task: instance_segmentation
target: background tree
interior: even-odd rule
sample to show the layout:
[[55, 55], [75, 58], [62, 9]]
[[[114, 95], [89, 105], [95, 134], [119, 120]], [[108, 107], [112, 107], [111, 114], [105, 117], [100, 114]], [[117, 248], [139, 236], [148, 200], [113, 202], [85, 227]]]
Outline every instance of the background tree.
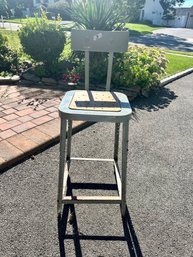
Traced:
[[175, 8], [174, 8], [177, 4], [180, 5], [184, 3], [186, 1], [184, 0], [160, 0], [160, 4], [161, 4], [164, 10], [163, 19], [168, 20], [173, 19], [175, 15]]
[[4, 16], [7, 17], [9, 13], [9, 10], [7, 0], [0, 0], [0, 16]]
[[22, 17], [23, 13], [22, 14], [22, 10], [26, 10], [24, 9], [29, 8], [29, 10], [32, 10], [33, 8], [33, 0], [7, 0], [9, 11], [11, 14], [10, 10], [14, 10], [14, 16], [17, 17]]
[[128, 8], [127, 9], [128, 21], [130, 22], [134, 22], [139, 21], [140, 13], [142, 8], [143, 8], [145, 1], [146, 0], [127, 0], [127, 4]]
[[71, 1], [67, 0], [60, 0], [56, 2], [48, 5], [47, 10], [48, 12], [53, 13], [56, 18], [59, 13], [63, 21], [64, 20], [71, 20], [70, 16], [66, 14], [66, 12], [65, 11], [67, 7], [71, 6]]

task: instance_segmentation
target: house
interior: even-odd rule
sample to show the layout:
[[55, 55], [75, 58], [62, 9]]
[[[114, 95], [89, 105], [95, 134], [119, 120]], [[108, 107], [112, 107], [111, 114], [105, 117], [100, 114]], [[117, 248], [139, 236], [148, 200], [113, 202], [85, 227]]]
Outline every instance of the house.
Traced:
[[172, 27], [183, 28], [193, 28], [193, 6], [191, 7], [185, 7], [175, 8], [175, 15], [174, 19], [168, 21], [168, 25]]
[[152, 24], [157, 25], [161, 25], [163, 21], [162, 19], [164, 11], [164, 10], [160, 2], [160, 0], [146, 0], [144, 6], [145, 7], [141, 10], [140, 19], [141, 20], [147, 20], [152, 22]]
[[140, 19], [141, 20], [147, 20], [152, 22], [152, 24], [157, 25], [163, 25], [172, 27], [183, 28], [193, 28], [193, 6], [191, 7], [176, 7], [175, 10], [175, 14], [173, 19], [167, 19], [169, 20], [163, 19], [164, 9], [162, 5], [160, 0], [146, 0], [144, 6], [145, 7], [141, 10]]

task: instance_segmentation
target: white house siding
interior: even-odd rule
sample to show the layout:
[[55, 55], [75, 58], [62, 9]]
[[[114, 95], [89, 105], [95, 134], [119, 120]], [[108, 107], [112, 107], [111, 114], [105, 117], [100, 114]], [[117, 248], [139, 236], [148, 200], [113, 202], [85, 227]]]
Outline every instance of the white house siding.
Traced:
[[189, 17], [189, 19], [188, 19], [186, 27], [189, 28], [193, 28], [193, 15], [192, 13]]
[[189, 8], [176, 8], [176, 14], [174, 19], [173, 20], [165, 21], [164, 24], [172, 27], [181, 28], [193, 28], [193, 7]]
[[175, 18], [171, 20], [163, 20], [163, 25], [169, 26], [171, 27], [182, 28], [186, 27], [186, 23], [187, 17], [185, 16], [175, 16]]
[[142, 20], [146, 20], [153, 21], [151, 22], [155, 25], [162, 25], [163, 21], [162, 20], [163, 13], [164, 11], [159, 1], [160, 0], [146, 0], [145, 3], [144, 7], [141, 13], [141, 18]]

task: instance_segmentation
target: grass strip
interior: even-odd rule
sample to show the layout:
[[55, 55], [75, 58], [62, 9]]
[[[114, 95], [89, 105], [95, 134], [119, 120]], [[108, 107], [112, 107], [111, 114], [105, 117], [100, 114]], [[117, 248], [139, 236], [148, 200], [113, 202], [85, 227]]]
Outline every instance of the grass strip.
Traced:
[[129, 29], [130, 35], [131, 36], [136, 36], [148, 34], [152, 34], [154, 30], [160, 29], [164, 27], [149, 25], [142, 24], [132, 23], [126, 23], [125, 28]]
[[163, 51], [167, 54], [168, 53], [173, 54], [177, 54], [189, 56], [193, 56], [193, 52], [186, 52], [182, 51], [170, 50], [166, 49]]
[[168, 54], [166, 54], [166, 57], [169, 61], [168, 66], [166, 70], [167, 75], [163, 76], [166, 77], [167, 77], [175, 74], [179, 72], [185, 71], [186, 69], [193, 68], [193, 58], [189, 58], [185, 56], [180, 56]]

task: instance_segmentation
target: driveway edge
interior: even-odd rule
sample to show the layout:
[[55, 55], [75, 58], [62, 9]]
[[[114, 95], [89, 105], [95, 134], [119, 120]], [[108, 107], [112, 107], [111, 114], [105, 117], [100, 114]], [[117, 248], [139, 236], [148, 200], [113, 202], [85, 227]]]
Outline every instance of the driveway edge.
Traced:
[[161, 79], [160, 85], [163, 86], [164, 86], [172, 82], [185, 76], [193, 72], [193, 68], [189, 68], [191, 69], [188, 69], [182, 72], [180, 72], [176, 74], [166, 78], [162, 80]]

